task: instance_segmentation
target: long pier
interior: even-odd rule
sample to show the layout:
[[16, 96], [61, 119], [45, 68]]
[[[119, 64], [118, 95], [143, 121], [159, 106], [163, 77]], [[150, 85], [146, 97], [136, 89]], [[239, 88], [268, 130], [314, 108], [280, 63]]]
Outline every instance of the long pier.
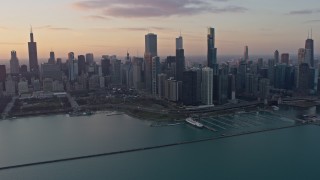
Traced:
[[79, 160], [83, 159], [94, 158], [113, 155], [129, 153], [143, 151], [157, 149], [182, 145], [192, 144], [197, 143], [211, 141], [215, 140], [228, 138], [246, 135], [273, 131], [277, 130], [286, 129], [302, 126], [308, 125], [309, 124], [306, 124], [302, 125], [295, 125], [277, 128], [257, 131], [247, 132], [237, 134], [223, 135], [225, 136], [206, 138], [197, 140], [187, 141], [180, 142], [162, 145], [146, 147], [138, 148], [127, 150], [97, 154], [91, 155], [82, 156], [52, 160], [36, 162], [32, 163], [28, 163], [16, 165], [0, 167], [0, 171], [4, 170], [27, 167], [41, 165], [63, 162]]

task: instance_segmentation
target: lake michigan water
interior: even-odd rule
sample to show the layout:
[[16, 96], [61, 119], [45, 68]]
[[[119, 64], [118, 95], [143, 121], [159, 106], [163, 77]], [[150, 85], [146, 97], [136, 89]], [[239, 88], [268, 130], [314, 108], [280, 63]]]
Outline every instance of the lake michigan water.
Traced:
[[[0, 170], [0, 179], [4, 180], [65, 179], [75, 179], [79, 180], [94, 179], [207, 179], [320, 179], [319, 167], [320, 163], [320, 126], [312, 125], [298, 127], [221, 139], [197, 143], [162, 148], [107, 156], [25, 167], [5, 170]], [[20, 118], [12, 120], [0, 121], [0, 167], [51, 160], [104, 153], [160, 145], [219, 136], [223, 134], [229, 134], [289, 126], [295, 123], [290, 119], [299, 113], [313, 112], [317, 114], [319, 110], [315, 107], [305, 110], [299, 110], [292, 108], [282, 107], [277, 114], [255, 113], [209, 118], [203, 119], [203, 123], [215, 128], [217, 132], [195, 128], [185, 124], [175, 126], [155, 127], [150, 126], [152, 122], [139, 120], [126, 115], [108, 116], [102, 112], [91, 116], [75, 117], [68, 117], [60, 115]], [[281, 117], [277, 115], [282, 114], [288, 117]]]

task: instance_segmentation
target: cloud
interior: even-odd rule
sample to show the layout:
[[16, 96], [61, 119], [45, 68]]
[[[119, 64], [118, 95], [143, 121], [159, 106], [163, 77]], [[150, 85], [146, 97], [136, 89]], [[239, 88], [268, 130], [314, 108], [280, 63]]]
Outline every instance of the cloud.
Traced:
[[239, 6], [234, 6], [216, 7], [212, 5], [212, 2], [228, 2], [228, 0], [210, 0], [212, 1], [204, 0], [133, 0], [88, 0], [86, 1], [81, 1], [73, 4], [73, 8], [74, 7], [78, 9], [87, 11], [90, 10], [99, 11], [100, 15], [110, 17], [130, 18], [149, 17], [165, 17], [177, 15], [178, 16], [186, 16], [199, 14], [204, 13], [240, 13], [245, 12], [249, 9]]
[[292, 11], [288, 13], [291, 15], [300, 15], [309, 14], [313, 14], [314, 13], [313, 10], [295, 10], [297, 11]]
[[247, 11], [248, 11], [248, 9], [244, 7], [236, 6], [225, 6], [227, 7], [219, 8], [212, 8], [212, 12], [215, 13], [243, 13]]
[[172, 29], [160, 27], [151, 27], [147, 28], [137, 27], [126, 27], [124, 28], [116, 28], [117, 30], [132, 31], [163, 31], [170, 30]]
[[141, 31], [145, 32], [152, 31], [168, 31], [173, 30], [169, 28], [159, 27], [153, 26], [155, 27], [126, 27], [110, 28], [91, 28], [91, 30], [102, 31]]
[[0, 42], [0, 45], [25, 45], [26, 43], [12, 42]]
[[320, 23], [320, 19], [318, 20], [309, 20], [304, 22], [304, 24], [318, 23]]
[[70, 31], [74, 29], [63, 27], [55, 27], [50, 25], [46, 25], [44, 26], [39, 26], [34, 28], [37, 29], [43, 29], [57, 31]]
[[109, 20], [109, 18], [104, 16], [96, 15], [88, 15], [90, 16], [85, 16], [82, 18], [89, 20]]
[[292, 15], [306, 15], [320, 13], [320, 10], [318, 9], [305, 9], [303, 10], [297, 10], [291, 11], [287, 14]]

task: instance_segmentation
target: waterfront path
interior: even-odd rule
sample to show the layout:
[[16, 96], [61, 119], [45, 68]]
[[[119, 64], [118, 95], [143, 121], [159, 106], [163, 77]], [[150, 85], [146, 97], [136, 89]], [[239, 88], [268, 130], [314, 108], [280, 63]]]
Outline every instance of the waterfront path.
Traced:
[[202, 142], [211, 141], [239, 136], [247, 135], [252, 134], [266, 132], [278, 130], [282, 129], [295, 128], [293, 127], [305, 126], [303, 125], [292, 125], [294, 126], [290, 126], [277, 128], [262, 130], [258, 131], [246, 132], [235, 134], [224, 135], [219, 137], [215, 137], [207, 138], [196, 140], [179, 142], [175, 143], [168, 144], [155, 146], [146, 147], [138, 148], [127, 150], [112, 152], [98, 154], [82, 156], [67, 158], [45, 161], [30, 163], [15, 165], [0, 167], [0, 170], [4, 170], [11, 169], [26, 167], [41, 165], [55, 163], [70, 161], [79, 160], [83, 159], [94, 158], [113, 155], [120, 154], [122, 154], [136, 152], [149, 150], [163, 148], [176, 146], [183, 145], [198, 143]]
[[17, 98], [18, 97], [13, 97], [12, 99], [7, 105], [2, 114], [2, 118], [5, 119], [7, 116], [8, 118], [8, 116], [14, 105]]
[[74, 99], [69, 93], [67, 93], [67, 97], [69, 101], [69, 103], [70, 103], [73, 110], [75, 111], [79, 110], [79, 105], [78, 104]]

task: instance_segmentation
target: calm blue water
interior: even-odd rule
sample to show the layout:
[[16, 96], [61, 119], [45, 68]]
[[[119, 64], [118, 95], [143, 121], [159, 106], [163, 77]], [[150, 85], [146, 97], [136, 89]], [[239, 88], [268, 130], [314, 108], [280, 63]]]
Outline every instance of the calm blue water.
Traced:
[[[319, 141], [320, 133], [320, 127], [311, 125], [302, 127], [248, 135], [199, 143], [116, 155], [58, 163], [6, 170], [0, 171], [0, 180], [31, 179], [143, 179], [319, 179], [320, 173], [318, 169], [320, 162], [320, 145]], [[103, 114], [97, 114], [90, 117], [81, 117], [69, 118], [62, 115], [19, 119], [12, 121], [0, 121], [0, 166], [4, 166], [56, 159], [136, 148], [204, 138], [218, 136], [222, 133], [235, 133], [245, 131], [250, 131], [275, 127], [292, 125], [289, 119], [279, 117], [269, 114], [247, 114], [236, 116], [228, 116], [217, 118], [207, 118], [207, 122], [215, 124], [216, 132], [198, 129], [185, 125], [155, 128], [150, 126], [150, 122], [138, 120], [125, 115], [108, 117]]]

